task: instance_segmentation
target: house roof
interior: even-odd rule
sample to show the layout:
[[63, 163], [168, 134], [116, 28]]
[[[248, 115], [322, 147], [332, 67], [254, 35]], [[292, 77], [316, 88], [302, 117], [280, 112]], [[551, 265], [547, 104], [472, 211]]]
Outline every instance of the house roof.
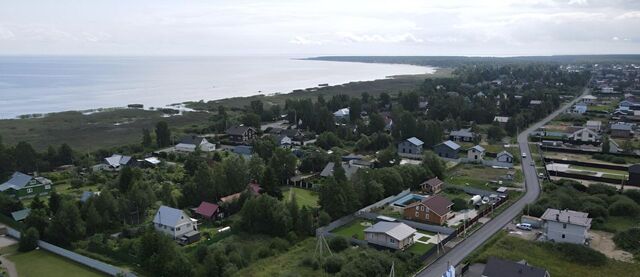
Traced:
[[422, 203], [426, 206], [431, 210], [432, 210], [439, 215], [443, 215], [450, 211], [450, 207], [454, 204], [448, 199], [442, 196], [438, 195], [434, 195], [434, 196], [429, 197], [422, 200]]
[[500, 157], [501, 156], [506, 155], [513, 158], [513, 155], [509, 152], [504, 150], [500, 152], [499, 152], [496, 157]]
[[416, 146], [420, 146], [424, 144], [421, 140], [415, 137], [412, 137], [405, 140]]
[[509, 117], [503, 116], [495, 116], [494, 119], [494, 121], [501, 123], [507, 123], [509, 121]]
[[154, 216], [153, 223], [159, 223], [163, 225], [172, 226], [177, 226], [181, 221], [186, 219], [190, 220], [190, 218], [181, 210], [166, 206], [162, 205], [158, 210]]
[[204, 137], [196, 135], [188, 135], [181, 138], [180, 143], [185, 144], [199, 145], [204, 141], [202, 140], [206, 140]]
[[453, 150], [458, 150], [461, 146], [454, 142], [450, 140], [448, 140], [440, 144], [447, 146], [447, 147], [452, 149]]
[[218, 210], [219, 208], [220, 207], [216, 204], [211, 203], [204, 201], [202, 201], [198, 208], [196, 209], [196, 213], [208, 218], [212, 217]]
[[461, 137], [473, 137], [474, 135], [474, 134], [468, 127], [467, 129], [463, 129], [452, 131], [450, 132], [450, 136]]
[[31, 176], [20, 172], [14, 172], [11, 178], [0, 186], [0, 191], [4, 191], [10, 188], [15, 189], [13, 190], [18, 190], [25, 187], [31, 180], [32, 178]]
[[347, 116], [350, 114], [350, 109], [348, 108], [344, 108], [340, 109], [335, 112], [334, 111], [334, 116], [340, 117]]
[[159, 159], [156, 157], [148, 157], [143, 160], [151, 164], [156, 165], [161, 163], [160, 159]]
[[629, 170], [628, 168], [629, 173], [640, 173], [640, 164], [636, 164], [629, 166]]
[[369, 227], [364, 230], [365, 233], [369, 232], [370, 233], [383, 233], [397, 240], [403, 240], [409, 237], [414, 235], [417, 231], [417, 230], [403, 223], [397, 222], [391, 222], [381, 221]]
[[443, 181], [436, 177], [434, 177], [424, 182], [423, 184], [428, 186], [432, 187], [440, 185], [444, 183]]
[[[360, 168], [361, 167], [351, 161], [348, 163], [341, 163], [341, 165], [345, 172], [345, 176], [350, 180], [351, 176], [355, 174]], [[333, 176], [335, 164], [334, 162], [328, 162], [327, 164], [322, 171], [321, 170], [320, 176], [324, 177], [328, 177]], [[366, 166], [368, 165], [364, 165], [362, 166]]]
[[602, 122], [597, 120], [590, 120], [586, 122], [586, 126], [591, 126], [598, 127], [602, 125]]
[[471, 148], [472, 149], [473, 149], [478, 152], [485, 152], [485, 148], [483, 148], [483, 147], [479, 145], [476, 145]]
[[542, 103], [542, 101], [540, 100], [531, 100], [530, 103], [532, 105], [538, 105]]
[[16, 221], [20, 221], [25, 219], [30, 213], [31, 209], [27, 208], [28, 209], [24, 209], [16, 211], [11, 213], [12, 218]]
[[547, 272], [545, 269], [528, 265], [525, 261], [520, 263], [504, 260], [494, 257], [490, 257], [487, 262], [483, 271], [482, 276], [491, 277], [545, 277]]
[[544, 220], [570, 224], [582, 226], [589, 227], [592, 219], [588, 217], [588, 213], [581, 212], [570, 210], [560, 210], [548, 208], [542, 216], [541, 218]]
[[233, 194], [220, 198], [220, 201], [224, 203], [229, 203], [234, 201], [240, 198], [242, 192], [238, 192], [238, 193]]
[[596, 100], [599, 98], [593, 95], [587, 95], [582, 98], [584, 99], [592, 100]]
[[244, 135], [249, 129], [253, 129], [253, 127], [247, 126], [234, 126], [226, 130], [226, 134], [230, 135], [234, 135], [239, 136]]
[[119, 167], [121, 165], [125, 165], [129, 163], [131, 159], [131, 156], [127, 156], [118, 154], [113, 154], [112, 156], [108, 157], [105, 158], [105, 160], [109, 166], [115, 167]]
[[80, 201], [84, 203], [84, 202], [88, 201], [91, 197], [98, 195], [100, 195], [100, 192], [98, 192], [84, 191], [81, 196], [80, 199]]
[[611, 125], [611, 130], [618, 130], [627, 131], [631, 131], [631, 125], [622, 123], [616, 123]]

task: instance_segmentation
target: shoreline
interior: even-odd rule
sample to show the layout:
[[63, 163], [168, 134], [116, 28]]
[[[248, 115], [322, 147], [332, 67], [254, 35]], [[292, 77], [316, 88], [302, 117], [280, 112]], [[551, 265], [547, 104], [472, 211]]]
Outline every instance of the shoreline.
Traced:
[[[172, 116], [181, 115], [185, 112], [207, 112], [207, 109], [196, 109], [193, 105], [201, 102], [208, 103], [214, 103], [218, 105], [236, 100], [245, 99], [250, 99], [281, 96], [285, 97], [289, 95], [305, 93], [312, 93], [326, 89], [333, 89], [359, 83], [372, 82], [405, 78], [422, 78], [436, 77], [440, 74], [450, 74], [450, 69], [439, 67], [419, 66], [429, 70], [430, 72], [418, 74], [404, 74], [390, 75], [380, 78], [365, 80], [356, 80], [338, 84], [317, 84], [316, 86], [299, 89], [294, 89], [288, 92], [284, 93], [275, 92], [266, 94], [262, 93], [246, 96], [239, 96], [216, 99], [211, 99], [189, 100], [177, 103], [166, 104], [163, 106], [148, 106], [143, 103], [127, 103], [126, 106], [104, 107], [73, 110], [75, 109], [51, 112], [22, 114], [14, 117], [0, 117], [0, 120], [16, 120], [45, 118], [52, 115], [64, 113], [79, 113], [86, 115], [118, 110], [135, 109], [150, 111], [174, 110], [178, 112], [177, 114], [162, 112], [168, 116]], [[142, 108], [130, 107], [130, 105], [142, 105]]]

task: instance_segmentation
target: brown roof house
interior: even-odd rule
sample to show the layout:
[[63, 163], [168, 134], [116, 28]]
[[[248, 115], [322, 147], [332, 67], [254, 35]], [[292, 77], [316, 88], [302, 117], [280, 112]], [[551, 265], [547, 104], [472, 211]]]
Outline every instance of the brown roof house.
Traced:
[[229, 139], [235, 142], [240, 142], [245, 143], [250, 141], [256, 138], [257, 132], [255, 128], [247, 126], [235, 126], [226, 130], [226, 134], [228, 135]]
[[404, 218], [409, 220], [433, 224], [440, 225], [444, 225], [451, 214], [451, 206], [454, 204], [448, 199], [439, 195], [435, 195], [424, 199], [422, 201], [413, 203], [404, 208]]
[[444, 184], [444, 182], [438, 178], [434, 177], [424, 182], [419, 185], [423, 193], [433, 194], [437, 193], [441, 191]]

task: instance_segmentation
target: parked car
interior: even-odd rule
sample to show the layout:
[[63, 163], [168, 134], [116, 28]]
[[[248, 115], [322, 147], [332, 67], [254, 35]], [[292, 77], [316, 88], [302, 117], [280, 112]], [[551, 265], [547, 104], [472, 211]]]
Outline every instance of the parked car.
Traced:
[[523, 152], [522, 154], [522, 158], [526, 158], [527, 156], [527, 154]]
[[532, 228], [531, 224], [527, 223], [518, 223], [517, 225], [516, 223], [516, 228], [523, 230], [532, 230]]

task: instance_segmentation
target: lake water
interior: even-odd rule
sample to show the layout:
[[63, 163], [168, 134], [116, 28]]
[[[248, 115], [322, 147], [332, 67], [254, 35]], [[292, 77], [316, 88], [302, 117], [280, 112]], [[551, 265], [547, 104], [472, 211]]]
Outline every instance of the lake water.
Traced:
[[67, 57], [6, 56], [0, 58], [0, 118], [9, 118], [27, 114], [126, 106], [133, 103], [143, 104], [147, 107], [158, 107], [187, 101], [210, 100], [259, 94], [285, 93], [326, 83], [333, 85], [356, 81], [379, 79], [394, 75], [432, 73], [434, 68], [405, 65], [336, 62], [300, 60], [284, 57]]

